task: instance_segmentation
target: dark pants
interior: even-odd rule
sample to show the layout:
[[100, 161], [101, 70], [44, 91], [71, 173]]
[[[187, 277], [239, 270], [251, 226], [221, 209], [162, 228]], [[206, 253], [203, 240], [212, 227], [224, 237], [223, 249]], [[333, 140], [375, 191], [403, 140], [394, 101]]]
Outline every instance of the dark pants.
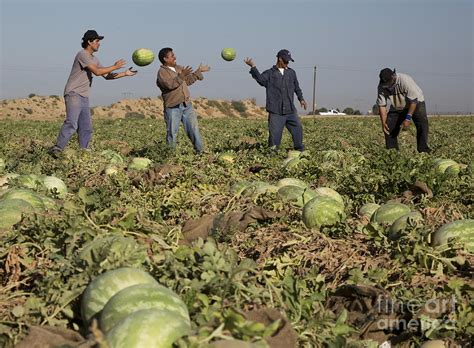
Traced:
[[268, 142], [270, 147], [274, 146], [278, 148], [281, 143], [282, 134], [285, 127], [287, 128], [291, 135], [293, 140], [293, 145], [295, 150], [304, 151], [303, 138], [303, 134], [302, 125], [300, 120], [297, 114], [291, 114], [281, 115], [269, 113], [268, 122], [269, 135]]
[[[416, 109], [412, 116], [412, 121], [416, 128], [417, 132], [416, 136], [417, 140], [417, 152], [429, 152], [431, 151], [428, 145], [428, 136], [429, 128], [425, 102], [417, 103]], [[390, 133], [385, 135], [386, 148], [390, 149], [394, 148], [399, 150], [397, 138], [400, 132], [401, 126], [407, 114], [408, 109], [398, 111], [394, 110], [390, 110], [387, 116], [387, 123]]]

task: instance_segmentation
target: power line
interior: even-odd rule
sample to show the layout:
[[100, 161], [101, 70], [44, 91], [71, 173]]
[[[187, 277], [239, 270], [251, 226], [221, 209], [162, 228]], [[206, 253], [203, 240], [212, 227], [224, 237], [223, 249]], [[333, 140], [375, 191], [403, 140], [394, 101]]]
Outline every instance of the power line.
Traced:
[[[26, 66], [15, 66], [3, 65], [0, 70], [7, 71], [41, 72], [60, 72], [62, 73], [70, 71], [70, 67], [56, 67]], [[435, 72], [427, 71], [409, 70], [411, 74], [422, 75], [427, 75], [439, 77], [450, 77], [462, 79], [472, 79], [474, 75], [472, 72], [448, 72], [450, 71], [442, 72], [439, 71]], [[372, 74], [379, 71], [376, 69], [346, 66], [326, 65], [318, 65], [318, 70], [329, 70], [351, 72], [366, 72]], [[240, 72], [248, 70], [244, 66], [241, 68], [229, 68], [216, 66], [218, 67], [212, 67], [211, 71], [234, 72]], [[310, 69], [314, 69], [314, 66], [299, 66], [293, 65], [291, 68], [301, 70]]]

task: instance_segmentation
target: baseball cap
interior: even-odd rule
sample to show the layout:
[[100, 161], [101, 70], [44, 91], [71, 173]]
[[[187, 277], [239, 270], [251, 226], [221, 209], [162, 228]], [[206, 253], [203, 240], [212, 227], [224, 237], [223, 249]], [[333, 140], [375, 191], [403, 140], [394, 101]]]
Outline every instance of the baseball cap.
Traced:
[[286, 49], [282, 49], [277, 53], [277, 57], [279, 57], [283, 59], [283, 60], [287, 62], [291, 61], [294, 62], [294, 61], [291, 56], [291, 53]]
[[390, 68], [385, 68], [380, 71], [379, 76], [380, 80], [380, 84], [386, 85], [389, 84], [392, 78], [392, 77], [396, 72], [396, 70], [395, 69], [391, 70]]
[[84, 34], [82, 40], [93, 40], [97, 39], [101, 40], [105, 37], [103, 36], [98, 35], [98, 33], [94, 30], [87, 30]]

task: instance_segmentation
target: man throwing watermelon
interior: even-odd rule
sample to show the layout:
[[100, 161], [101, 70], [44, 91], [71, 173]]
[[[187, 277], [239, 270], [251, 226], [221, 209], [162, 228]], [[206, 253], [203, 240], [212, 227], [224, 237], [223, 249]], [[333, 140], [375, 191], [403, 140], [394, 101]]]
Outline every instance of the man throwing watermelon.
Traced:
[[62, 126], [55, 145], [48, 151], [54, 156], [63, 151], [73, 134], [77, 132], [80, 148], [87, 151], [92, 134], [92, 123], [89, 102], [89, 97], [93, 76], [101, 76], [108, 80], [112, 80], [128, 76], [134, 76], [137, 72], [130, 69], [117, 73], [113, 72], [121, 68], [126, 64], [125, 60], [121, 59], [117, 61], [111, 66], [103, 67], [94, 53], [98, 51], [100, 46], [100, 41], [105, 37], [100, 35], [94, 30], [87, 30], [83, 36], [81, 45], [83, 49], [76, 54], [70, 74], [64, 90], [64, 94], [66, 109], [66, 119]]
[[278, 148], [280, 145], [283, 131], [286, 126], [291, 135], [293, 140], [294, 150], [304, 151], [302, 125], [294, 105], [294, 95], [295, 93], [302, 107], [306, 110], [307, 106], [297, 79], [296, 72], [292, 69], [288, 67], [290, 61], [294, 61], [289, 50], [283, 49], [277, 53], [277, 60], [275, 65], [271, 68], [260, 73], [255, 64], [251, 58], [247, 58], [243, 61], [251, 67], [250, 72], [251, 76], [262, 86], [266, 88], [266, 109], [269, 114], [268, 123], [269, 136], [268, 141], [270, 147]]

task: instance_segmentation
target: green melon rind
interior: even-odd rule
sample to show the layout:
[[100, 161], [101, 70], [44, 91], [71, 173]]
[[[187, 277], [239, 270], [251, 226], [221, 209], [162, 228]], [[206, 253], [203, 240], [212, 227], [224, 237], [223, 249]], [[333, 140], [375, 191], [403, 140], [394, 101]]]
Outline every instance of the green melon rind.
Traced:
[[92, 318], [100, 313], [108, 301], [117, 293], [121, 290], [130, 286], [141, 284], [158, 284], [154, 278], [146, 272], [138, 269], [125, 267], [106, 272], [100, 275], [91, 282], [86, 289], [83, 295], [81, 308], [82, 312], [82, 317], [87, 326]]
[[450, 238], [459, 237], [460, 241], [464, 243], [467, 248], [469, 252], [474, 253], [474, 219], [467, 219], [463, 220], [459, 220], [455, 221], [445, 224], [432, 234], [432, 246], [440, 246], [446, 244]]
[[325, 196], [317, 196], [309, 201], [303, 208], [303, 222], [308, 228], [319, 227], [327, 225], [333, 225], [338, 222], [345, 218], [344, 209], [342, 205], [337, 201], [329, 197]]
[[415, 211], [404, 215], [398, 218], [394, 221], [390, 227], [388, 236], [391, 240], [395, 240], [399, 238], [400, 237], [402, 232], [406, 229], [409, 220], [419, 222], [423, 221], [423, 217], [420, 212], [416, 211]]
[[106, 304], [101, 313], [99, 322], [101, 330], [105, 333], [109, 331], [122, 320], [129, 315], [139, 310], [150, 309], [167, 310], [181, 317], [182, 321], [190, 322], [188, 310], [186, 306], [179, 296], [164, 286], [157, 284], [138, 284], [121, 290], [112, 297]]
[[404, 215], [410, 213], [410, 208], [402, 203], [385, 203], [381, 207], [374, 212], [371, 218], [371, 221], [381, 224], [392, 224], [395, 220]]
[[190, 333], [190, 324], [174, 313], [167, 310], [149, 309], [145, 309], [134, 312], [121, 321], [106, 334], [106, 340], [110, 348], [171, 348], [172, 344], [179, 338]]

